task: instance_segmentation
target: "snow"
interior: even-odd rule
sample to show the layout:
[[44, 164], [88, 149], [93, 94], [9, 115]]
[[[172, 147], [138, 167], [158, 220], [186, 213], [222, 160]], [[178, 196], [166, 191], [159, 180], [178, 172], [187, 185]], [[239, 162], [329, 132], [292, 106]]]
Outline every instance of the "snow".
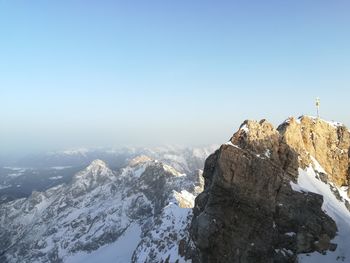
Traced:
[[288, 232], [286, 233], [284, 234], [291, 237], [296, 235], [296, 233], [294, 232]]
[[174, 196], [177, 201], [178, 201], [180, 207], [181, 203], [182, 203], [183, 206], [184, 204], [189, 208], [193, 208], [195, 203], [195, 200], [196, 196], [189, 192], [185, 190], [182, 190], [180, 193], [174, 190]]
[[12, 185], [0, 185], [0, 190], [12, 187]]
[[313, 163], [313, 167], [315, 171], [322, 173], [325, 173], [326, 175], [326, 172], [323, 168], [314, 157], [310, 155], [311, 159]]
[[55, 166], [51, 167], [51, 169], [58, 170], [62, 170], [67, 169], [73, 167], [71, 166]]
[[232, 146], [236, 148], [241, 149], [240, 147], [234, 144], [230, 141], [227, 142], [223, 145], [227, 145]]
[[244, 125], [240, 127], [240, 130], [244, 131], [245, 133], [249, 133], [249, 129], [247, 125], [245, 123]]
[[324, 183], [316, 178], [315, 170], [323, 170], [323, 168], [314, 160], [315, 171], [311, 166], [303, 170], [299, 168], [298, 185], [303, 189], [322, 195], [324, 200], [322, 208], [336, 223], [338, 228], [338, 232], [336, 236], [332, 241], [338, 245], [336, 250], [333, 252], [328, 251], [326, 255], [323, 255], [317, 252], [309, 254], [302, 254], [298, 256], [299, 262], [314, 263], [323, 263], [344, 261], [349, 262], [350, 258], [350, 251], [348, 247], [350, 243], [350, 212], [346, 209], [345, 204], [337, 199], [331, 190], [329, 185]]
[[[188, 233], [186, 227], [192, 216], [192, 209], [188, 208], [180, 208], [177, 204], [170, 202], [163, 210], [161, 215], [159, 224], [155, 224], [151, 230], [147, 234], [148, 238], [142, 243], [140, 245], [135, 252], [136, 252], [137, 257], [135, 262], [148, 262], [149, 256], [152, 252], [152, 250], [157, 249], [159, 250], [152, 262], [165, 262], [168, 257], [169, 262], [175, 262], [182, 263], [191, 262], [190, 260], [186, 260], [178, 254], [179, 244], [180, 240], [185, 237]], [[169, 243], [169, 235], [176, 237], [176, 242]]]
[[168, 165], [164, 164], [163, 163], [163, 167], [165, 171], [169, 172], [178, 177], [183, 177], [187, 175], [185, 173], [181, 173], [176, 170], [172, 167]]
[[271, 150], [269, 149], [267, 149], [264, 154], [267, 158], [270, 158], [271, 154]]
[[182, 190], [181, 193], [182, 197], [192, 203], [192, 207], [194, 207], [195, 200], [196, 196], [186, 190]]
[[61, 179], [64, 177], [62, 176], [52, 176], [54, 177], [49, 177], [50, 180], [56, 180]]
[[86, 253], [80, 252], [73, 255], [65, 259], [65, 263], [94, 263], [98, 262], [109, 263], [123, 263], [130, 262], [134, 251], [141, 239], [140, 237], [141, 233], [141, 227], [136, 223], [132, 223], [127, 229], [121, 237], [115, 242], [99, 248], [91, 253]]
[[302, 193], [304, 192], [308, 192], [308, 190], [302, 187], [298, 184], [293, 183], [295, 182], [290, 181], [290, 183], [292, 190], [298, 192]]
[[146, 168], [146, 166], [143, 166], [139, 168], [140, 169], [135, 170], [134, 175], [135, 177], [139, 178], [144, 172]]
[[167, 160], [176, 161], [174, 162], [182, 163], [186, 163], [186, 158], [185, 160], [184, 156], [180, 156], [175, 154], [165, 154], [163, 158]]
[[[20, 238], [24, 241], [18, 246], [18, 250], [25, 246], [23, 256], [14, 253], [8, 256], [18, 261], [24, 262], [35, 253], [40, 254], [40, 262], [47, 260], [47, 255], [56, 251], [63, 262], [131, 262], [131, 257], [142, 257], [149, 260], [156, 251], [157, 258], [164, 261], [170, 255], [170, 262], [186, 262], [178, 255], [179, 241], [188, 235], [187, 227], [190, 221], [195, 195], [191, 194], [193, 187], [193, 179], [180, 172], [168, 165], [154, 161], [143, 163], [132, 167], [127, 166], [118, 172], [111, 171], [105, 163], [99, 160], [95, 160], [85, 169], [74, 175], [72, 182], [51, 188], [42, 193], [35, 192], [28, 198], [16, 200], [3, 206], [4, 213], [0, 213], [0, 221], [11, 226], [12, 241]], [[142, 189], [150, 186], [141, 180], [145, 168], [152, 165], [166, 177], [167, 189], [166, 193], [168, 205], [162, 209], [161, 215], [151, 214], [154, 209], [154, 201], [147, 198]], [[104, 237], [104, 233], [119, 234], [122, 229], [126, 229], [123, 235], [119, 237], [116, 241], [108, 240]], [[98, 242], [96, 249], [90, 253], [83, 249]], [[53, 175], [50, 180], [59, 180], [58, 175]], [[140, 216], [139, 208], [144, 209], [145, 213]], [[185, 209], [178, 206], [184, 204]], [[40, 248], [36, 247], [37, 240]], [[141, 236], [141, 227], [143, 232]]]
[[282, 249], [275, 249], [276, 254], [277, 253], [281, 253], [285, 256], [289, 254], [290, 255], [294, 253], [290, 250], [284, 248]]
[[24, 172], [17, 172], [19, 173], [14, 173], [8, 174], [8, 177], [15, 178], [20, 176], [24, 174]]
[[335, 128], [337, 128], [343, 126], [344, 126], [344, 124], [339, 122], [333, 121], [329, 121], [313, 116], [305, 115], [298, 118], [300, 121], [303, 117], [307, 117], [313, 119], [314, 121], [319, 120], [326, 123]]
[[77, 149], [73, 149], [65, 150], [60, 153], [62, 153], [66, 155], [81, 155], [85, 156], [89, 151], [89, 149], [85, 148], [79, 148]]
[[344, 126], [344, 124], [339, 122], [333, 121], [326, 121], [328, 124], [336, 128], [342, 126]]
[[18, 177], [22, 175], [26, 172], [27, 168], [11, 167], [6, 166], [6, 167], [3, 168], [7, 169], [13, 171], [13, 172], [8, 174], [8, 177], [14, 178]]
[[347, 194], [348, 190], [348, 187], [346, 186], [344, 187], [340, 187], [338, 190], [338, 191], [342, 198], [350, 202], [350, 199]]
[[212, 153], [219, 148], [219, 146], [214, 144], [204, 148], [194, 148], [192, 151], [193, 156], [199, 159], [205, 159]]
[[27, 169], [29, 168], [25, 168], [15, 167], [6, 166], [2, 168], [4, 168], [10, 170], [16, 171], [23, 172]]

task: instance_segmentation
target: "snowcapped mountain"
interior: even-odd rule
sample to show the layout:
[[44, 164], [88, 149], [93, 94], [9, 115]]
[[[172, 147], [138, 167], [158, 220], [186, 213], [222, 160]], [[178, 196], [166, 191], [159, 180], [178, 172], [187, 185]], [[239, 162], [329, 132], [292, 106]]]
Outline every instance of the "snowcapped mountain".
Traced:
[[34, 191], [44, 191], [51, 187], [70, 182], [75, 174], [87, 166], [94, 160], [99, 159], [104, 161], [114, 170], [119, 170], [128, 165], [130, 161], [139, 156], [148, 156], [148, 158], [162, 162], [171, 166], [181, 173], [190, 174], [195, 173], [199, 169], [203, 169], [205, 158], [218, 147], [214, 146], [208, 146], [195, 148], [177, 147], [168, 147], [146, 148], [131, 148], [109, 149], [74, 149], [55, 152], [50, 152], [38, 155], [29, 155], [24, 158], [8, 163], [0, 168], [0, 204], [19, 198], [28, 197]]
[[36, 168], [60, 167], [85, 166], [97, 159], [101, 159], [114, 168], [119, 168], [127, 165], [128, 161], [140, 155], [145, 155], [157, 160], [167, 163], [173, 166], [181, 172], [193, 170], [194, 165], [197, 169], [202, 167], [204, 159], [218, 147], [218, 145], [209, 145], [211, 146], [195, 147], [166, 146], [150, 148], [136, 147], [112, 148], [111, 149], [105, 148], [91, 149], [83, 148], [71, 149], [59, 151], [48, 152], [40, 154], [30, 154], [21, 158], [8, 161], [6, 166], [25, 168], [25, 167]]
[[95, 160], [85, 169], [75, 175], [70, 183], [57, 186], [49, 189], [44, 192], [35, 192], [29, 197], [2, 204], [0, 208], [0, 262], [99, 262], [149, 262], [174, 261], [185, 262], [178, 252], [179, 241], [189, 234], [183, 231], [189, 223], [195, 195], [202, 189], [200, 176], [194, 173], [190, 175], [183, 174], [166, 164], [147, 158], [137, 158], [119, 172], [113, 171], [102, 160]]

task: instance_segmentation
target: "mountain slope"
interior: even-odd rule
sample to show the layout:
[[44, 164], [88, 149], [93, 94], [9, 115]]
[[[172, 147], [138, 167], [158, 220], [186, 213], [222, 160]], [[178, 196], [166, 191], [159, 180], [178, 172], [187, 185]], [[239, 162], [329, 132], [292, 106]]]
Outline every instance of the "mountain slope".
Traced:
[[[165, 247], [160, 244], [152, 233], [156, 232], [163, 237], [179, 233], [178, 225], [172, 223], [172, 229], [168, 229], [170, 214], [175, 220], [188, 224], [187, 216], [191, 215], [191, 210], [179, 208], [183, 202], [193, 206], [194, 194], [200, 185], [199, 177], [185, 175], [178, 172], [171, 167], [156, 161], [140, 159], [133, 162], [119, 173], [113, 172], [102, 160], [95, 160], [84, 170], [76, 174], [70, 184], [57, 186], [41, 193], [35, 192], [28, 198], [10, 202], [0, 206], [0, 236], [1, 262], [82, 262], [101, 259], [105, 262], [115, 262], [115, 258], [119, 258], [122, 262], [137, 261], [140, 257], [154, 263], [152, 251], [157, 250], [161, 247], [164, 260], [170, 255], [174, 259], [181, 259], [177, 252], [178, 242], [184, 234], [179, 235], [167, 241]], [[145, 248], [150, 251], [146, 253], [138, 248]], [[160, 225], [165, 225], [161, 230], [157, 229]], [[132, 242], [126, 246], [124, 242]]]
[[108, 149], [80, 149], [51, 152], [35, 155], [31, 154], [22, 159], [14, 160], [3, 167], [0, 167], [0, 204], [20, 198], [29, 197], [33, 191], [44, 191], [52, 187], [65, 183], [69, 183], [74, 175], [88, 165], [95, 159], [99, 159], [105, 162], [114, 170], [119, 170], [128, 165], [130, 161], [137, 157], [146, 156], [151, 159], [159, 161], [172, 167], [181, 173], [192, 175], [203, 169], [205, 158], [218, 147], [217, 146], [189, 147], [177, 147], [165, 146], [167, 147], [147, 148], [130, 148]]
[[290, 118], [276, 129], [265, 120], [259, 121], [245, 121], [229, 141], [207, 159], [203, 175], [205, 179], [205, 190], [196, 199], [191, 230], [192, 237], [197, 248], [197, 253], [193, 258], [195, 262], [294, 262], [298, 261], [303, 262], [334, 262], [334, 260], [350, 260], [346, 247], [348, 243], [347, 237], [350, 229], [347, 192], [348, 187], [349, 161], [348, 153], [349, 147], [349, 131], [341, 124], [327, 122], [313, 117], [303, 116], [298, 119]]

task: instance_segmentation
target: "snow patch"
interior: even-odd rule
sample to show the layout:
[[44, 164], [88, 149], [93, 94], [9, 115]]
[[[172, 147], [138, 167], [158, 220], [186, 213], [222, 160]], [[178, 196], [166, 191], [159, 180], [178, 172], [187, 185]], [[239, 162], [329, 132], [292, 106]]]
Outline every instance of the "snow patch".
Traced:
[[62, 170], [67, 169], [73, 167], [71, 166], [54, 166], [49, 168], [52, 168], [50, 169], [57, 170]]
[[49, 177], [50, 180], [58, 180], [63, 178], [63, 176], [52, 176], [54, 177]]
[[103, 246], [96, 250], [90, 253], [86, 253], [80, 252], [73, 255], [65, 259], [65, 263], [82, 263], [80, 262], [89, 263], [94, 263], [98, 262], [109, 263], [123, 263], [130, 262], [134, 251], [141, 239], [140, 237], [141, 233], [141, 228], [138, 224], [134, 223], [129, 226], [122, 236], [118, 238], [117, 242]]
[[0, 185], [0, 190], [5, 189], [12, 187], [12, 185]]
[[313, 116], [305, 115], [298, 118], [300, 121], [303, 117], [307, 117], [313, 120], [314, 122], [318, 120], [324, 122], [328, 124], [334, 128], [338, 128], [339, 127], [344, 126], [344, 124], [339, 122], [333, 121], [329, 121]]
[[323, 211], [325, 212], [335, 221], [338, 228], [338, 232], [336, 236], [332, 241], [338, 245], [336, 250], [334, 252], [328, 251], [326, 255], [323, 255], [317, 252], [306, 254], [300, 254], [298, 257], [299, 262], [316, 263], [324, 263], [350, 260], [350, 251], [348, 247], [350, 243], [350, 214], [344, 203], [338, 200], [330, 189], [330, 185], [324, 183], [317, 179], [315, 170], [324, 170], [317, 162], [314, 162], [315, 171], [311, 166], [303, 170], [299, 168], [298, 184], [302, 189], [306, 189], [311, 192], [319, 194], [323, 196], [324, 200], [322, 207]]
[[144, 164], [143, 166], [134, 171], [134, 176], [137, 178], [139, 178], [144, 172], [146, 168], [146, 167]]
[[247, 135], [249, 133], [249, 129], [247, 125], [245, 124], [241, 126], [240, 129], [241, 130], [245, 132]]
[[302, 187], [298, 184], [293, 183], [295, 182], [290, 181], [290, 185], [293, 191], [302, 193], [307, 192], [308, 192], [308, 190]]
[[296, 233], [294, 232], [288, 232], [284, 234], [291, 237], [292, 237], [296, 235]]
[[268, 158], [270, 158], [271, 154], [271, 150], [270, 149], [266, 149], [265, 153], [263, 154]]
[[223, 144], [226, 145], [232, 146], [236, 148], [241, 149], [240, 147], [234, 144], [230, 141], [227, 142]]

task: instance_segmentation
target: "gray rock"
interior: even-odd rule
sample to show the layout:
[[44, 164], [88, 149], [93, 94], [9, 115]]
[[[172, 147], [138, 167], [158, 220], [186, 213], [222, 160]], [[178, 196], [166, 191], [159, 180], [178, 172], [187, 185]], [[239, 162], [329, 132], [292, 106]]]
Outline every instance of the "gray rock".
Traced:
[[293, 192], [289, 182], [297, 179], [298, 153], [287, 145], [280, 134], [272, 126], [264, 120], [258, 123], [246, 121], [238, 132], [231, 138], [230, 143], [221, 146], [220, 150], [208, 157], [203, 174], [205, 181], [205, 189], [196, 199], [194, 211], [194, 216], [191, 227], [191, 234], [197, 249], [193, 261], [204, 263], [224, 262], [241, 263], [296, 262], [298, 253], [318, 251], [323, 252], [329, 249], [334, 249], [334, 245], [329, 242], [335, 235], [337, 228], [333, 220], [321, 210], [323, 200], [322, 196], [312, 193]]

